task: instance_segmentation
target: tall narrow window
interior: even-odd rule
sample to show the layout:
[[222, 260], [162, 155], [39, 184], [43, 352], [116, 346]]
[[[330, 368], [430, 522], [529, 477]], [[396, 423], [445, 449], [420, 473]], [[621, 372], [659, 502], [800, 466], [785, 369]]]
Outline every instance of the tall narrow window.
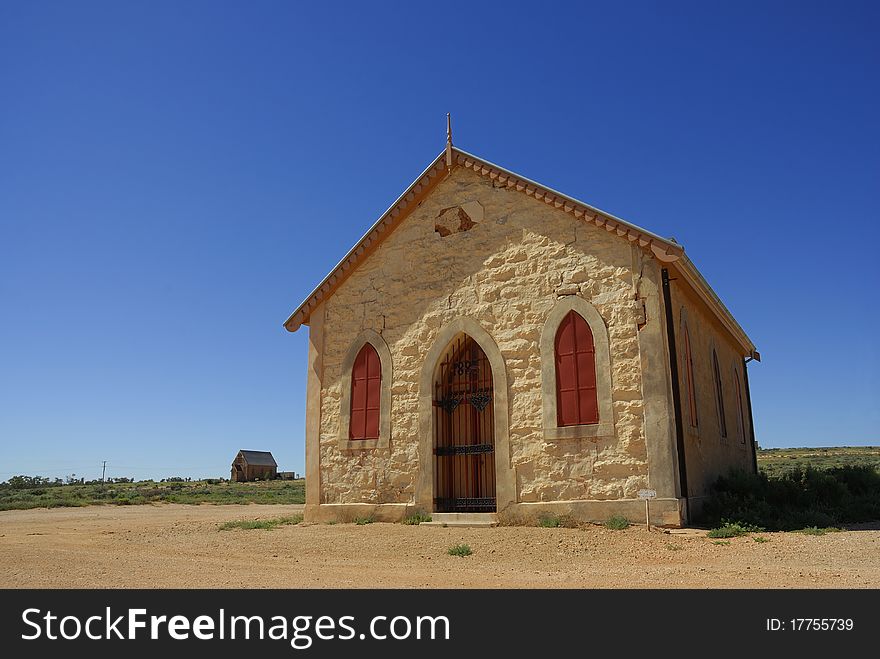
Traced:
[[379, 435], [380, 403], [381, 379], [381, 366], [377, 350], [369, 343], [365, 343], [356, 357], [352, 368], [351, 385], [351, 406], [349, 436], [350, 440], [378, 439]]
[[719, 421], [720, 434], [722, 438], [727, 438], [727, 433], [726, 420], [724, 406], [722, 385], [716, 350], [713, 349], [712, 357], [713, 363], [713, 370], [715, 385], [716, 405]]
[[596, 383], [596, 368], [593, 336], [589, 326], [582, 316], [572, 310], [567, 313], [560, 324], [555, 337], [555, 354], [558, 426], [570, 426], [599, 423], [599, 416]]
[[737, 427], [741, 444], [745, 442], [745, 433], [744, 410], [743, 405], [741, 384], [738, 370], [734, 366], [734, 379], [737, 407]]
[[695, 390], [692, 352], [688, 329], [685, 325], [684, 338], [685, 366], [689, 414], [689, 418], [691, 427], [698, 427], [698, 417]]

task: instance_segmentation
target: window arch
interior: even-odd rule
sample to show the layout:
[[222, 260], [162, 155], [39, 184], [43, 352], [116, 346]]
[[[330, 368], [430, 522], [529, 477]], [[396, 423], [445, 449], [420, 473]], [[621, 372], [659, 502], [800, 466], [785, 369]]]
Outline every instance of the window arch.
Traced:
[[737, 409], [737, 430], [741, 444], [745, 444], [745, 429], [744, 412], [741, 383], [738, 369], [735, 364], [733, 370]]
[[391, 354], [386, 343], [379, 334], [371, 330], [365, 330], [355, 339], [342, 363], [340, 401], [340, 418], [338, 442], [341, 449], [360, 449], [387, 448], [390, 442], [391, 420], [391, 393], [392, 365]]
[[690, 337], [688, 327], [686, 310], [682, 307], [681, 316], [681, 324], [683, 328], [684, 358], [684, 369], [689, 417], [689, 424], [691, 428], [698, 428], [699, 422], [694, 375], [693, 356]]
[[357, 355], [352, 368], [351, 383], [349, 433], [349, 440], [379, 439], [379, 407], [381, 396], [381, 364], [375, 348], [369, 343], [365, 343]]
[[712, 348], [712, 355], [713, 372], [715, 387], [716, 407], [719, 424], [719, 430], [721, 438], [727, 438], [727, 430], [723, 396], [723, 391], [720, 371], [718, 363], [717, 354], [715, 348]]
[[586, 321], [576, 311], [571, 310], [564, 317], [557, 330], [555, 340], [556, 389], [557, 401], [557, 426], [562, 427], [598, 423], [599, 417], [596, 386], [595, 351], [592, 333]]
[[573, 295], [561, 298], [547, 316], [540, 340], [542, 383], [544, 437], [548, 440], [613, 436], [614, 431], [612, 397], [610, 347], [607, 328], [601, 316], [594, 306], [579, 296]]

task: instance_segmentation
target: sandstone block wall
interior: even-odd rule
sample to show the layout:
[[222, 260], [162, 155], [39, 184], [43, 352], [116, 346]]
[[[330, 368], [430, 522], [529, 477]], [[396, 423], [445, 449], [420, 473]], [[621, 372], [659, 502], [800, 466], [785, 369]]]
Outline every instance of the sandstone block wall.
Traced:
[[[748, 471], [753, 468], [753, 461], [748, 412], [742, 361], [743, 354], [717, 320], [688, 288], [676, 281], [670, 283], [677, 347], [689, 497], [701, 498], [709, 494], [709, 489], [718, 477], [737, 467]], [[690, 423], [685, 358], [684, 329], [685, 323], [689, 332], [693, 362], [695, 392], [698, 415], [698, 426], [694, 429]], [[712, 354], [713, 346], [717, 354], [723, 394], [727, 436], [723, 439], [717, 409]], [[737, 399], [734, 371], [739, 375], [742, 397], [742, 409]], [[699, 502], [694, 502], [693, 511], [699, 511]]]
[[[503, 354], [508, 374], [510, 410], [510, 453], [516, 476], [517, 502], [634, 498], [638, 489], [648, 486], [638, 322], [643, 321], [641, 304], [633, 300], [633, 249], [627, 241], [513, 190], [493, 187], [492, 182], [468, 170], [455, 169], [325, 303], [320, 424], [321, 503], [411, 503], [419, 466], [419, 382], [424, 356], [442, 325], [461, 315], [472, 317], [492, 336]], [[611, 371], [615, 437], [544, 441], [542, 425], [540, 334], [548, 311], [565, 294], [578, 294], [595, 306], [608, 327], [611, 350]], [[342, 450], [338, 444], [343, 357], [364, 328], [379, 332], [389, 347], [393, 361], [390, 449]]]

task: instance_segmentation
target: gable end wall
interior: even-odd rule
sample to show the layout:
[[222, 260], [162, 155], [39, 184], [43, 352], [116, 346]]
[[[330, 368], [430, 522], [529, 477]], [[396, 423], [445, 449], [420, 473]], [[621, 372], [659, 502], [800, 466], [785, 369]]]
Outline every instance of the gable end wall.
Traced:
[[[656, 268], [656, 263], [628, 241], [515, 191], [494, 186], [490, 180], [463, 169], [456, 169], [325, 302], [320, 428], [320, 503], [410, 503], [414, 500], [419, 458], [419, 379], [423, 360], [441, 326], [462, 315], [474, 319], [495, 339], [503, 355], [508, 373], [510, 408], [510, 457], [516, 476], [516, 499], [520, 502], [633, 499], [640, 488], [649, 487], [638, 325], [643, 303], [635, 298], [633, 269]], [[614, 437], [545, 441], [542, 427], [540, 334], [547, 315], [562, 294], [578, 294], [596, 307], [607, 326], [610, 339]], [[342, 450], [338, 445], [343, 359], [357, 336], [367, 329], [378, 332], [389, 346], [393, 361], [391, 446], [384, 450]], [[434, 226], [443, 209], [475, 202], [482, 206], [471, 213], [477, 224], [468, 230], [441, 237]]]

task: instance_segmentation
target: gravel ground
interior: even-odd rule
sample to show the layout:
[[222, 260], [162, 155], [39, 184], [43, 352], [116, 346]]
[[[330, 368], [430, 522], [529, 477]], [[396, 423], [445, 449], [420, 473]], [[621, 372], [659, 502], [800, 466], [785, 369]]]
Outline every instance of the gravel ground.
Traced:
[[[768, 542], [758, 543], [750, 536], [730, 539], [730, 544], [716, 544], [699, 532], [665, 533], [638, 527], [616, 532], [598, 526], [575, 529], [508, 527], [489, 529], [457, 529], [374, 523], [361, 526], [351, 524], [279, 526], [272, 530], [218, 530], [218, 524], [228, 520], [273, 518], [297, 513], [302, 506], [261, 505], [231, 506], [162, 504], [125, 507], [108, 506], [0, 512], [0, 587], [110, 587], [115, 588], [246, 587], [539, 588], [676, 588], [880, 588], [880, 530], [856, 530], [811, 537], [794, 533], [760, 533]], [[447, 548], [458, 543], [469, 544], [474, 554], [464, 558], [447, 555]]]

